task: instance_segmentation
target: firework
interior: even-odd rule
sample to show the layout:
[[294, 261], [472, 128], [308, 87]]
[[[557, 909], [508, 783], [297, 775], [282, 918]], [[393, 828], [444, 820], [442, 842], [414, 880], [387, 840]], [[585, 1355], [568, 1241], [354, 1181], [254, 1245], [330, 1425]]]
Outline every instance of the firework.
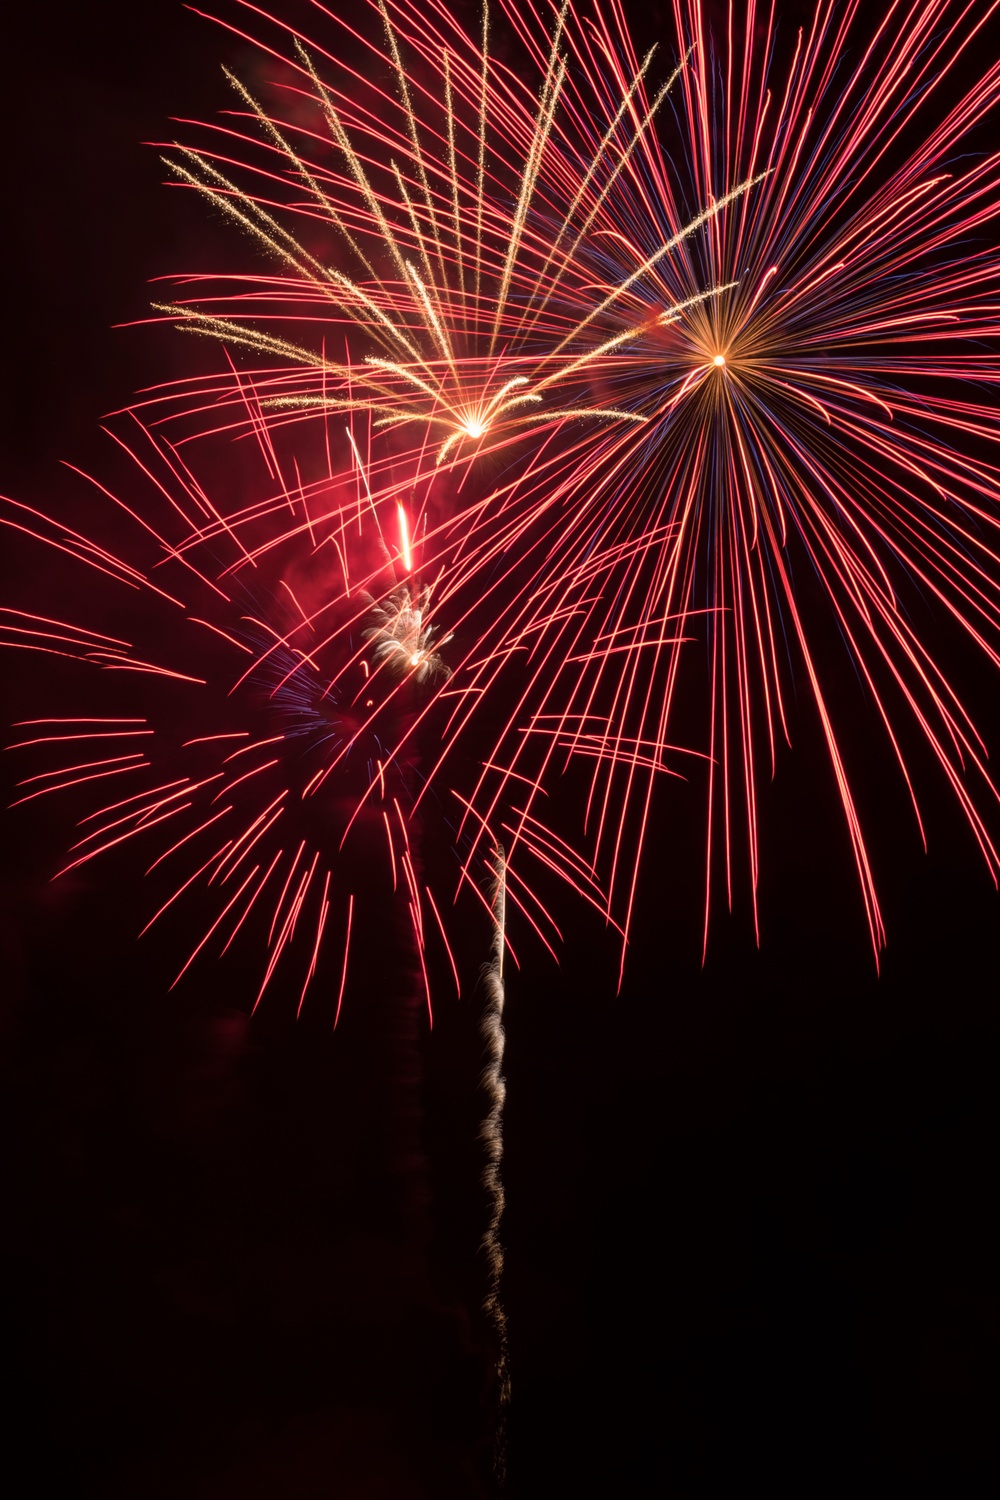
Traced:
[[488, 1286], [484, 1306], [495, 1339], [496, 1399], [497, 1419], [494, 1442], [494, 1466], [499, 1485], [503, 1487], [506, 1463], [505, 1442], [505, 1420], [510, 1398], [507, 1321], [502, 1299], [504, 1252], [500, 1229], [506, 1199], [500, 1173], [503, 1151], [503, 1110], [506, 1094], [503, 1066], [505, 1043], [503, 1016], [505, 996], [503, 969], [505, 934], [505, 853], [501, 846], [495, 852], [495, 879], [493, 895], [494, 936], [492, 956], [482, 975], [485, 1003], [480, 1027], [486, 1060], [481, 1085], [490, 1106], [480, 1129], [486, 1157], [482, 1180], [489, 1202], [489, 1221], [481, 1244], [487, 1260]]
[[[621, 346], [601, 373], [602, 399], [644, 413], [647, 423], [625, 434], [614, 466], [589, 476], [588, 508], [603, 519], [590, 564], [606, 580], [588, 618], [587, 682], [574, 690], [578, 706], [601, 703], [609, 728], [594, 752], [617, 762], [640, 842], [656, 779], [649, 770], [683, 714], [684, 736], [692, 732], [694, 703], [706, 705], [706, 803], [704, 942], [712, 903], [721, 895], [732, 906], [739, 862], [745, 862], [757, 927], [758, 808], [802, 703], [812, 704], [845, 820], [874, 951], [884, 939], [872, 857], [852, 785], [859, 770], [834, 706], [845, 673], [855, 681], [902, 777], [921, 836], [920, 762], [937, 765], [995, 879], [998, 855], [986, 819], [996, 797], [983, 742], [938, 649], [938, 635], [953, 628], [996, 666], [1000, 620], [999, 473], [995, 411], [1000, 164], [985, 126], [1000, 100], [1000, 63], [977, 63], [997, 6], [962, 6], [941, 1], [891, 6], [875, 25], [859, 4], [818, 3], [802, 31], [782, 35], [776, 5], [731, 6], [716, 28], [700, 0], [674, 0], [679, 46], [689, 52], [670, 119], [641, 135], [608, 200], [620, 232], [589, 244], [595, 266], [629, 289], [619, 315], [638, 326], [661, 306], [676, 308], [670, 324]], [[574, 34], [586, 75], [613, 96], [632, 65], [616, 11], [593, 10], [592, 26]], [[592, 786], [591, 815], [598, 841], [612, 850], [610, 886], [630, 912], [636, 886], [635, 839], [621, 858], [621, 818], [611, 815], [607, 775]], [[656, 248], [702, 204], [747, 179], [756, 184], [661, 259]], [[532, 28], [512, 4], [506, 11], [526, 36]], [[688, 303], [705, 286], [718, 295]]]
[[[430, 601], [430, 590], [425, 588], [415, 598], [408, 587], [404, 586], [385, 601], [372, 601], [371, 610], [373, 623], [362, 632], [363, 637], [373, 643], [373, 653], [376, 663], [388, 664], [404, 676], [411, 676], [420, 683], [439, 677], [449, 678], [451, 673], [434, 644], [435, 627], [425, 624], [425, 618]], [[450, 634], [442, 639], [441, 646], [447, 645], [452, 638]]]
[[[438, 641], [434, 590], [409, 581], [406, 526], [394, 537], [395, 508], [381, 516], [358, 475], [353, 503], [330, 504], [323, 485], [286, 490], [276, 483], [278, 448], [263, 442], [241, 456], [239, 491], [261, 496], [225, 518], [177, 450], [140, 428], [124, 445], [129, 504], [98, 486], [113, 519], [114, 552], [57, 518], [8, 501], [3, 523], [43, 544], [70, 569], [62, 587], [80, 601], [72, 620], [27, 609], [3, 611], [3, 644], [75, 664], [56, 715], [19, 722], [9, 750], [31, 760], [17, 786], [16, 806], [56, 794], [73, 799], [79, 813], [76, 837], [59, 873], [76, 871], [126, 845], [144, 853], [152, 906], [150, 928], [198, 902], [211, 917], [178, 966], [175, 983], [201, 953], [222, 955], [238, 940], [260, 953], [259, 1003], [279, 968], [294, 974], [299, 1010], [321, 962], [335, 1021], [343, 998], [352, 928], [403, 925], [421, 962], [429, 1008], [428, 942], [460, 979], [448, 928], [459, 888], [488, 913], [489, 856], [476, 852], [490, 833], [485, 815], [474, 816], [475, 838], [464, 836], [478, 760], [464, 768], [465, 748], [444, 726], [463, 696], [469, 657], [484, 649], [481, 639], [456, 650], [457, 680], [444, 658], [451, 634]], [[534, 843], [542, 860], [598, 900], [594, 876], [536, 819]], [[519, 895], [532, 923], [553, 931], [545, 907], [520, 872]], [[453, 848], [455, 859], [424, 872], [419, 843], [430, 825], [435, 847]], [[127, 619], [129, 637], [80, 622]], [[273, 545], [276, 512], [299, 521]]]
[[[668, 324], [680, 309], [664, 308], [608, 338], [607, 325], [635, 276], [604, 286], [577, 254], [588, 234], [603, 232], [615, 183], [677, 78], [678, 67], [636, 120], [633, 107], [654, 54], [622, 77], [620, 98], [609, 100], [593, 131], [591, 100], [580, 104], [567, 80], [567, 5], [559, 11], [538, 66], [538, 94], [490, 56], [489, 12], [484, 8], [479, 42], [467, 36], [443, 8], [432, 6], [425, 17], [379, 2], [385, 49], [372, 60], [371, 79], [341, 65], [339, 87], [324, 82], [317, 59], [330, 55], [290, 26], [273, 22], [290, 56], [268, 50], [287, 76], [275, 102], [289, 118], [268, 111], [230, 74], [241, 107], [237, 128], [226, 128], [208, 152], [175, 146], [168, 165], [268, 251], [276, 272], [222, 293], [206, 291], [160, 310], [184, 315], [180, 326], [286, 362], [291, 368], [257, 374], [255, 385], [270, 410], [366, 412], [376, 428], [417, 429], [407, 477], [512, 444], [526, 426], [559, 427], [569, 420], [641, 424], [646, 418], [632, 406], [608, 407], [593, 399], [595, 374], [615, 351], [648, 327]], [[723, 198], [700, 210], [656, 248], [650, 264], [661, 261], [748, 186], [731, 184]], [[325, 350], [343, 334], [350, 352], [346, 361], [329, 358]], [[686, 299], [701, 302], [718, 294], [712, 286]], [[355, 46], [365, 41], [341, 20]], [[317, 239], [316, 220], [329, 231]]]

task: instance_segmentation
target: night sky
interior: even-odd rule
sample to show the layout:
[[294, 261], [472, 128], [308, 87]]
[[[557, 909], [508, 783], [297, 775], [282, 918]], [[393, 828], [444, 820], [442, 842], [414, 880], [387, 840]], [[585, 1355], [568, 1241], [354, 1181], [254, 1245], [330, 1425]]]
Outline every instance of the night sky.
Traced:
[[[941, 784], [927, 780], [928, 856], [876, 743], [876, 723], [857, 693], [856, 782], [890, 940], [876, 976], [848, 844], [817, 730], [804, 721], [762, 810], [762, 944], [757, 950], [746, 910], [716, 917], [706, 965], [700, 965], [700, 848], [703, 812], [674, 791], [656, 811], [624, 986], [616, 995], [616, 945], [567, 897], [556, 896], [567, 941], [560, 968], [527, 940], [523, 968], [507, 975], [506, 1286], [513, 1378], [508, 1495], [732, 1496], [752, 1487], [780, 1496], [992, 1494], [998, 1475], [997, 1008], [996, 957], [1000, 898]], [[247, 1021], [248, 973], [208, 962], [168, 996], [172, 955], [133, 939], [149, 912], [127, 857], [51, 886], [67, 830], [57, 807], [5, 815], [3, 934], [4, 1349], [10, 1364], [5, 1454], [18, 1496], [56, 1492], [128, 1500], [311, 1497], [450, 1500], [487, 1494], [490, 1368], [482, 1298], [478, 997], [440, 996], [434, 1028], [380, 991], [356, 995], [337, 1034], [277, 1001]], [[58, 461], [100, 472], [108, 450], [97, 423], [145, 384], [185, 372], [191, 344], [167, 329], [112, 328], [146, 316], [152, 277], [238, 261], [231, 235], [191, 195], [168, 189], [152, 142], [170, 137], [169, 117], [208, 118], [228, 101], [219, 63], [240, 69], [241, 46], [171, 0], [134, 6], [54, 3], [21, 8], [5, 71], [5, 365], [0, 489], [31, 504], [80, 493]], [[941, 647], [994, 752], [1000, 752], [997, 676], [944, 634]], [[46, 697], [23, 662], [13, 663], [7, 723]]]

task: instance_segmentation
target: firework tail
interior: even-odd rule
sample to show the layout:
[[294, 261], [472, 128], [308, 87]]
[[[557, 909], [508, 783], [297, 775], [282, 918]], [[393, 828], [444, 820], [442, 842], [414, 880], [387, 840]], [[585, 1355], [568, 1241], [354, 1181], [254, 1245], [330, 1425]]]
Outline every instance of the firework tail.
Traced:
[[498, 1492], [502, 1494], [506, 1472], [506, 1421], [510, 1398], [510, 1382], [506, 1315], [501, 1298], [504, 1253], [499, 1230], [506, 1200], [500, 1174], [503, 1151], [502, 1119], [506, 1090], [503, 1069], [505, 1035], [502, 1022], [505, 994], [503, 971], [505, 934], [506, 863], [504, 848], [498, 845], [495, 852], [495, 877], [492, 902], [495, 925], [491, 958], [483, 972], [485, 1002], [480, 1028], [484, 1044], [485, 1063], [481, 1083], [489, 1104], [481, 1129], [485, 1158], [482, 1180], [488, 1199], [488, 1222], [482, 1243], [487, 1265], [487, 1292], [483, 1303], [493, 1340], [495, 1365], [495, 1421], [493, 1437], [493, 1472]]

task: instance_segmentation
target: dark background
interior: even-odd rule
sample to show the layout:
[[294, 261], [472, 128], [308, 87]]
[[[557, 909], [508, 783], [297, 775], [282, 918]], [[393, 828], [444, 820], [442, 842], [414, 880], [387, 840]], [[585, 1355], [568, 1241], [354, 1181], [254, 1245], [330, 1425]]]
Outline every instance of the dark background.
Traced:
[[[562, 968], [537, 953], [509, 981], [504, 1233], [513, 1379], [509, 1494], [730, 1495], [752, 1486], [779, 1495], [992, 1493], [997, 1476], [996, 999], [997, 895], [943, 791], [928, 795], [931, 853], [924, 857], [897, 790], [865, 764], [860, 726], [857, 789], [883, 899], [890, 942], [877, 978], [822, 749], [805, 725], [762, 814], [762, 947], [756, 949], [744, 914], [718, 919], [704, 968], [690, 881], [701, 812], [677, 799], [659, 810], [624, 987], [616, 996], [616, 953], [593, 923], [568, 906]], [[383, 1041], [378, 997], [335, 1036], [275, 1012], [248, 1023], [239, 969], [203, 969], [176, 993], [132, 937], [144, 908], [125, 864], [69, 886], [49, 886], [63, 837], [58, 818], [9, 815], [5, 834], [3, 1068], [5, 1350], [10, 1362], [4, 1453], [20, 1496], [65, 1487], [80, 1496], [475, 1496], [487, 1467], [489, 1391], [478, 1241], [486, 1211], [478, 1180], [476, 999], [440, 1002], [434, 1031], [408, 1052]], [[169, 116], [206, 118], [227, 101], [219, 61], [240, 67], [240, 44], [169, 0], [133, 7], [54, 3], [19, 12], [5, 72], [3, 491], [30, 503], [69, 493], [60, 458], [100, 470], [106, 448], [96, 423], [149, 381], [183, 373], [190, 348], [164, 331], [112, 328], [145, 316], [153, 276], [229, 263], [230, 237], [189, 195], [167, 190], [152, 142], [170, 135]], [[1000, 744], [996, 678], [958, 652], [952, 666], [994, 748]], [[25, 671], [11, 673], [20, 718]]]

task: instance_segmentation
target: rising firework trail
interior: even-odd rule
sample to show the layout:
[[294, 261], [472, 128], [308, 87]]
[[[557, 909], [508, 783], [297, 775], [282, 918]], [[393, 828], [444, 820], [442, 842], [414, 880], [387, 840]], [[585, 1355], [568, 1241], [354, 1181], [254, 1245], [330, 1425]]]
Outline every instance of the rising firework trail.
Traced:
[[485, 1001], [480, 1028], [486, 1055], [481, 1084], [489, 1105], [481, 1130], [485, 1156], [483, 1183], [488, 1202], [488, 1221], [482, 1244], [487, 1264], [487, 1292], [483, 1305], [492, 1331], [495, 1352], [496, 1424], [494, 1439], [494, 1468], [499, 1488], [503, 1488], [506, 1469], [506, 1419], [510, 1398], [510, 1383], [507, 1320], [502, 1298], [504, 1253], [500, 1230], [506, 1200], [500, 1173], [503, 1153], [503, 1111], [506, 1093], [503, 1065], [505, 1042], [503, 1015], [505, 999], [504, 967], [506, 874], [504, 849], [500, 846], [496, 849], [492, 905], [495, 926], [491, 958], [482, 975]]

